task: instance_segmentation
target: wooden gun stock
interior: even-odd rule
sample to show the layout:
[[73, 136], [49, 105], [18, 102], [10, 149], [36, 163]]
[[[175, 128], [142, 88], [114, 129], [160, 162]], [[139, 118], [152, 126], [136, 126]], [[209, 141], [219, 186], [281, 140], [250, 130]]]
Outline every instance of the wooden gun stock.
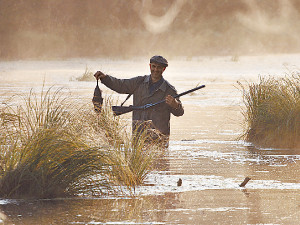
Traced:
[[117, 116], [127, 113], [131, 112], [135, 109], [132, 108], [134, 107], [130, 105], [131, 106], [112, 106], [112, 110], [115, 116]]

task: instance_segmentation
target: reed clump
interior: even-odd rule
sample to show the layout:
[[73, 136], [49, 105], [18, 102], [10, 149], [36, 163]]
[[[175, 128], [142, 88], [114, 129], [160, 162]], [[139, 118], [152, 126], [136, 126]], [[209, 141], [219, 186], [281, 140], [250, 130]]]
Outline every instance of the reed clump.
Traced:
[[125, 131], [124, 126], [118, 117], [113, 117], [108, 107], [104, 107], [100, 115], [94, 112], [91, 104], [87, 106], [79, 106], [64, 95], [61, 89], [54, 90], [50, 88], [39, 95], [31, 91], [28, 96], [18, 96], [17, 103], [14, 98], [1, 108], [0, 117], [0, 196], [8, 198], [22, 198], [26, 197], [41, 198], [50, 198], [82, 194], [83, 191], [90, 191], [104, 194], [103, 190], [114, 190], [117, 185], [124, 185], [131, 190], [137, 185], [141, 184], [151, 169], [151, 165], [154, 155], [152, 151], [152, 146], [146, 146], [141, 138], [138, 143], [133, 145], [131, 139]]
[[84, 73], [80, 76], [75, 78], [76, 81], [93, 81], [95, 80], [93, 74], [94, 76], [94, 73], [90, 71], [90, 69], [86, 66]]
[[300, 140], [300, 72], [291, 72], [282, 78], [268, 77], [260, 77], [259, 83], [248, 84], [247, 88], [240, 84], [243, 91], [243, 98], [245, 106], [245, 110], [243, 113], [246, 124], [246, 130], [244, 136], [248, 141], [263, 147], [272, 147], [295, 148], [300, 146], [299, 140]]
[[142, 132], [137, 136], [131, 135], [131, 130], [125, 126], [120, 116], [114, 117], [111, 108], [111, 99], [107, 99], [106, 102], [107, 107], [102, 107], [101, 112], [97, 114], [93, 113], [84, 113], [84, 121], [87, 121], [88, 125], [87, 126], [90, 130], [89, 134], [96, 135], [93, 139], [99, 141], [98, 145], [102, 145], [106, 152], [104, 160], [106, 165], [105, 176], [110, 187], [116, 187], [118, 191], [122, 191], [124, 187], [132, 193], [134, 193], [135, 187], [142, 184], [149, 172], [152, 171], [154, 162], [161, 152], [161, 147], [158, 142], [158, 140], [153, 140], [149, 142], [149, 135], [146, 130]]
[[147, 175], [153, 168], [153, 164], [155, 159], [159, 153], [159, 146], [154, 142], [148, 142], [148, 136], [146, 132], [144, 132], [138, 137], [132, 137], [128, 140], [126, 140], [122, 143], [117, 143], [110, 149], [110, 153], [107, 159], [106, 163], [110, 166], [107, 176], [108, 174], [109, 179], [113, 184], [122, 188], [122, 186], [131, 187], [130, 192], [135, 191], [135, 187], [142, 184], [145, 179]]

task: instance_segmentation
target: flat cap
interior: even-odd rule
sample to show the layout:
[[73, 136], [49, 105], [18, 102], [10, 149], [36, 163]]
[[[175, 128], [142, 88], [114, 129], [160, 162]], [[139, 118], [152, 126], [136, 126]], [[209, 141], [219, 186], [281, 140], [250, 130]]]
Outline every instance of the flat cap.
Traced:
[[168, 65], [168, 61], [163, 57], [158, 55], [153, 56], [150, 60], [150, 63], [154, 63], [152, 62], [158, 63], [164, 66], [165, 67], [169, 66]]

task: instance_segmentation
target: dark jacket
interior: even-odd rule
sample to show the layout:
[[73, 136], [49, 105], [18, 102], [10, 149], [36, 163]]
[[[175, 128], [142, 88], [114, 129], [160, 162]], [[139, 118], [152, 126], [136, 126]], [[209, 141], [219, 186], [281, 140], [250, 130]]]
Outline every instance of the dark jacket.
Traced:
[[[149, 92], [150, 79], [150, 75], [140, 76], [129, 79], [118, 79], [114, 77], [107, 75], [101, 82], [111, 89], [119, 93], [126, 94], [133, 94], [133, 106], [142, 106], [146, 104], [158, 102], [165, 99], [166, 95], [170, 95], [174, 96], [178, 94], [176, 90], [168, 81], [164, 80], [158, 89], [152, 93]], [[160, 104], [154, 107], [150, 108], [146, 110], [139, 110], [133, 111], [133, 126], [135, 126], [138, 121], [145, 121], [152, 120], [153, 125], [157, 129], [162, 133], [166, 135], [170, 135], [170, 115], [171, 113], [176, 116], [181, 116], [185, 113], [181, 103], [179, 99], [177, 99], [180, 103], [179, 107], [176, 110], [165, 103]]]

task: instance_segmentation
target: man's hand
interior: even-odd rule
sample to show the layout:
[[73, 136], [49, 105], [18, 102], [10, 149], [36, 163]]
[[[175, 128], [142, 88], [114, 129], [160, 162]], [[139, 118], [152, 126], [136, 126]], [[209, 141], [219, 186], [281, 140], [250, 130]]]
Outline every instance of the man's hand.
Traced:
[[165, 98], [167, 104], [173, 108], [176, 109], [178, 108], [180, 103], [173, 97], [170, 95], [166, 96], [166, 100]]
[[97, 80], [102, 79], [106, 77], [106, 74], [102, 73], [104, 72], [98, 71], [94, 74], [94, 76]]

